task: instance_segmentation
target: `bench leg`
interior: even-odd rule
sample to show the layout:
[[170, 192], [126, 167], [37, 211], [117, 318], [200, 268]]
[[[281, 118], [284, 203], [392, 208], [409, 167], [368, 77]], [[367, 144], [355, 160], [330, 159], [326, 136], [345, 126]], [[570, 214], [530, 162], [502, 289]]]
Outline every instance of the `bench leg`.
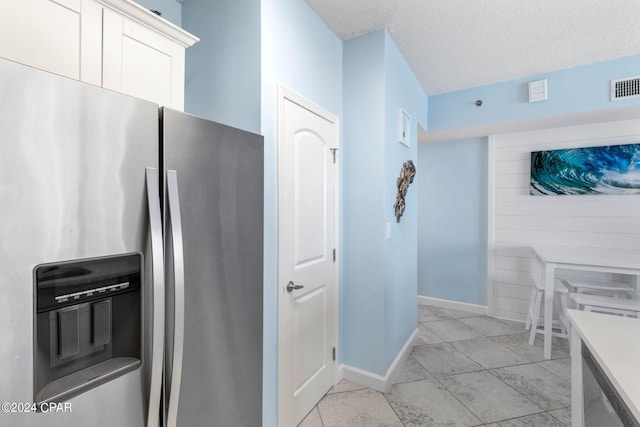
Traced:
[[533, 345], [535, 341], [535, 335], [538, 327], [540, 314], [541, 310], [542, 297], [544, 293], [536, 290], [535, 303], [530, 329], [529, 345]]
[[532, 320], [534, 308], [535, 307], [537, 288], [534, 286], [531, 293], [530, 302], [528, 310], [527, 317], [525, 325], [525, 329], [526, 331], [530, 330], [530, 328], [532, 324]]

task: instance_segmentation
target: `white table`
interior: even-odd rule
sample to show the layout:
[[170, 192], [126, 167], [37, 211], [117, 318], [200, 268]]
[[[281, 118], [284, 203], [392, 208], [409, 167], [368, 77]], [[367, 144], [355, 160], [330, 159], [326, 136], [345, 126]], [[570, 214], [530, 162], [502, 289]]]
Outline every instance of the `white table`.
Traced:
[[564, 269], [622, 274], [635, 276], [635, 282], [636, 290], [640, 289], [640, 251], [632, 251], [579, 247], [551, 246], [537, 245], [532, 248], [536, 258], [536, 270], [534, 274], [536, 281], [540, 276], [543, 281], [545, 290], [544, 329], [544, 355], [548, 360], [551, 356], [553, 300], [555, 273], [556, 269]]
[[617, 392], [636, 419], [640, 419], [640, 366], [638, 362], [640, 358], [640, 320], [603, 314], [572, 310], [568, 310], [568, 317], [572, 325], [571, 350], [572, 382], [572, 426], [578, 427], [583, 425], [583, 409], [582, 364], [581, 346], [585, 344]]

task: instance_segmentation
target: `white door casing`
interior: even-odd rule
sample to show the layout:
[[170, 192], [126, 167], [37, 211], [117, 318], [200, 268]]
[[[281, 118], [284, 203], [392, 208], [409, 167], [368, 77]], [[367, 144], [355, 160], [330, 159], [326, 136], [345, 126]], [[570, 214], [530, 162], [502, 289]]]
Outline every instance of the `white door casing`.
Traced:
[[[338, 266], [336, 253], [338, 240], [338, 163], [334, 161], [339, 138], [339, 127], [337, 118], [284, 88], [278, 87], [278, 175], [279, 271], [278, 275], [279, 303], [278, 410], [279, 426], [286, 427], [297, 425], [336, 381], [338, 362], [334, 360], [338, 335]], [[291, 282], [294, 287], [303, 286], [288, 292], [287, 285]]]

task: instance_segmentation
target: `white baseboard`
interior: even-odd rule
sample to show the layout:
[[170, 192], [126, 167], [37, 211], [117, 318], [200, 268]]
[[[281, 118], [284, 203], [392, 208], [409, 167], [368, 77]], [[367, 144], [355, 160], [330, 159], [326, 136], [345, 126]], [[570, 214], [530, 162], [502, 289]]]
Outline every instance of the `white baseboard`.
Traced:
[[413, 343], [418, 333], [418, 329], [416, 328], [396, 357], [384, 376], [376, 374], [357, 368], [343, 364], [339, 366], [339, 377], [362, 385], [381, 392], [386, 393], [391, 389], [391, 379], [397, 370], [403, 366], [410, 353], [413, 348]]
[[524, 324], [526, 323], [526, 320], [509, 318], [501, 316], [491, 316], [499, 320], [503, 320], [512, 322], [516, 322]]
[[378, 391], [386, 393], [386, 377], [366, 371], [347, 365], [342, 364], [339, 369], [342, 371], [342, 378]]
[[466, 312], [475, 314], [488, 315], [488, 310], [487, 306], [466, 303], [449, 300], [435, 298], [423, 296], [418, 295], [418, 302], [422, 304], [432, 305], [433, 306], [448, 309], [452, 309]]

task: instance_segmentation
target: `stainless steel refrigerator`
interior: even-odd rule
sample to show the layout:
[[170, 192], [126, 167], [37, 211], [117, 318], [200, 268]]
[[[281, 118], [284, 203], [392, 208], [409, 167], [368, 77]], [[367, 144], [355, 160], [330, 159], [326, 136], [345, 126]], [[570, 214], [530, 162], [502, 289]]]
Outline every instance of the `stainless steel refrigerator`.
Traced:
[[135, 99], [0, 59], [0, 243], [3, 252], [0, 267], [0, 326], [0, 426], [261, 426], [262, 403], [263, 137]]

